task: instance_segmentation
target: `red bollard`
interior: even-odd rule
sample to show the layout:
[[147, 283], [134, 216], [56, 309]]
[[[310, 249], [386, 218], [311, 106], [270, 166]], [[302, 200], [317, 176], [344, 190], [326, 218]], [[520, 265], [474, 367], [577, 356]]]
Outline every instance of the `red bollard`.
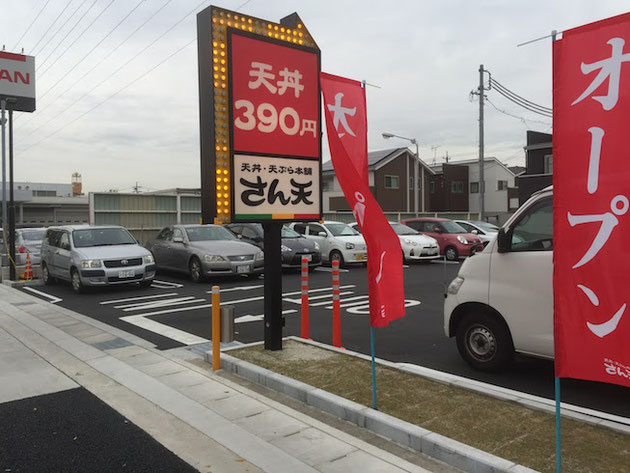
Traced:
[[340, 294], [339, 271], [339, 261], [335, 259], [332, 263], [332, 277], [333, 309], [333, 333], [332, 338], [333, 342], [333, 346], [341, 348], [341, 329], [340, 306]]
[[309, 287], [308, 281], [309, 275], [308, 259], [306, 257], [302, 257], [301, 262], [301, 338], [309, 339], [309, 297], [308, 293]]

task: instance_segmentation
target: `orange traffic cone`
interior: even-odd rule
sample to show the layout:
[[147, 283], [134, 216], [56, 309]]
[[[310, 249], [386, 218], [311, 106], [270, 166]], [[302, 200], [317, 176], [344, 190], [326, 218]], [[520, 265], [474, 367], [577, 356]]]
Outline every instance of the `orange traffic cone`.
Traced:
[[34, 278], [30, 257], [30, 253], [27, 253], [27, 255], [25, 267], [24, 272], [21, 276], [21, 279], [28, 281], [30, 281]]

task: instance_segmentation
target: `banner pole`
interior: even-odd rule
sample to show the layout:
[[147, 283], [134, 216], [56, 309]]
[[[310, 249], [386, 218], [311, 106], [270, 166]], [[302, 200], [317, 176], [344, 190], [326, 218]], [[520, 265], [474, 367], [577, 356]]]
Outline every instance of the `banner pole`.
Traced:
[[375, 352], [374, 327], [370, 325], [370, 335], [371, 357], [372, 379], [372, 408], [378, 411], [377, 403], [376, 384], [375, 361]]
[[556, 473], [561, 473], [562, 469], [561, 440], [561, 428], [560, 399], [561, 395], [560, 390], [560, 378], [555, 376], [555, 399], [556, 429]]

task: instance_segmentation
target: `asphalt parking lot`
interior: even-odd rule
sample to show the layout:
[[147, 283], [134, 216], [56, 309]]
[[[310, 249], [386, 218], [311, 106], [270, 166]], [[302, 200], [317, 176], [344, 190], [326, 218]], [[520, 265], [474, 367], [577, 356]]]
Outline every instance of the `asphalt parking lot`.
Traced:
[[[225, 278], [193, 284], [186, 276], [172, 273], [159, 273], [151, 287], [125, 286], [92, 289], [81, 295], [75, 295], [68, 284], [61, 283], [51, 286], [24, 289], [31, 294], [135, 334], [154, 343], [160, 350], [206, 342], [210, 339], [211, 287], [215, 284], [221, 287], [221, 303], [235, 308], [235, 340], [246, 343], [263, 339], [263, 279]], [[509, 370], [501, 373], [483, 373], [472, 370], [459, 356], [454, 339], [445, 338], [443, 331], [443, 296], [446, 286], [457, 274], [459, 264], [439, 261], [427, 264], [411, 264], [404, 268], [407, 316], [394, 322], [389, 327], [376, 329], [376, 356], [392, 361], [411, 363], [553, 399], [553, 362], [518, 355]], [[366, 267], [360, 266], [341, 271], [342, 345], [348, 349], [369, 354], [369, 318]], [[624, 416], [630, 418], [630, 405], [623, 387], [583, 381], [563, 380], [563, 401]], [[332, 343], [332, 312], [331, 271], [329, 267], [321, 267], [310, 274], [310, 338], [325, 343]], [[283, 275], [283, 310], [286, 321], [283, 335], [300, 335], [300, 272], [288, 272]]]

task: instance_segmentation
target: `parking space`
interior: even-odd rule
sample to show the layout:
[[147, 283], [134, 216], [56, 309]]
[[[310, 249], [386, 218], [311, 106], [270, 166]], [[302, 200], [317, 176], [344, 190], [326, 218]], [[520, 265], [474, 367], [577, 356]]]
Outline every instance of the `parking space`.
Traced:
[[[211, 288], [215, 283], [221, 287], [221, 305], [232, 305], [235, 310], [235, 339], [245, 343], [263, 340], [264, 276], [254, 279], [230, 277], [196, 283], [178, 274], [160, 273], [150, 287], [124, 286], [91, 289], [80, 295], [74, 294], [69, 284], [59, 283], [55, 285], [23, 289], [33, 295], [132, 333], [154, 343], [160, 350], [206, 342], [211, 338]], [[389, 327], [375, 330], [377, 356], [393, 361], [411, 363], [553, 399], [553, 362], [527, 357], [518, 357], [508, 371], [501, 373], [482, 373], [469, 368], [459, 356], [454, 339], [445, 338], [443, 331], [443, 305], [445, 288], [457, 273], [460, 263], [436, 261], [427, 264], [405, 264], [406, 317], [395, 321]], [[341, 310], [342, 344], [345, 348], [369, 354], [369, 312], [366, 267], [358, 266], [341, 271]], [[630, 407], [622, 389], [618, 386], [567, 380], [563, 387], [563, 396], [567, 402], [630, 417]], [[310, 273], [310, 338], [325, 343], [332, 343], [332, 276], [329, 267], [321, 267]], [[300, 272], [285, 272], [282, 279], [283, 293], [284, 335], [300, 335]]]

